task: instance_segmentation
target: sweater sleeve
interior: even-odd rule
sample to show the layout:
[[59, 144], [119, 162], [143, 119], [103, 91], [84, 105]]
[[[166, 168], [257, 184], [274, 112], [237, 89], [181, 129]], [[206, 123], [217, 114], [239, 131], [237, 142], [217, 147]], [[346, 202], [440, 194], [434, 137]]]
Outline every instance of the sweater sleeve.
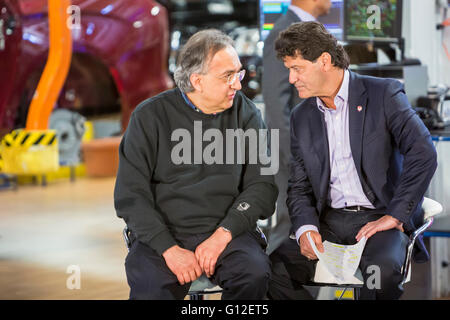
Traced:
[[[268, 175], [269, 165], [262, 165], [260, 160], [261, 153], [270, 159], [270, 151], [268, 147], [268, 140], [263, 139], [262, 142], [258, 141], [259, 148], [257, 149], [257, 145], [248, 143], [246, 145], [246, 157], [240, 187], [240, 193], [228, 210], [226, 215], [219, 225], [231, 230], [233, 239], [246, 230], [250, 230], [255, 228], [258, 219], [265, 219], [269, 217], [274, 213], [276, 200], [278, 195], [278, 190], [274, 180], [273, 171]], [[262, 119], [259, 111], [254, 107], [250, 107], [253, 112], [243, 129], [244, 132], [253, 131], [258, 134], [260, 129], [267, 129]], [[273, 156], [270, 165], [273, 165]], [[262, 145], [266, 146], [260, 150]], [[277, 152], [275, 158], [278, 156], [278, 149]], [[256, 157], [258, 161], [253, 161]], [[258, 137], [259, 141], [262, 138]]]
[[[124, 219], [127, 225], [135, 235], [139, 241], [153, 248], [158, 254], [162, 254], [165, 250], [177, 244], [167, 227], [160, 213], [155, 208], [155, 202], [151, 186], [151, 181], [156, 162], [157, 146], [157, 131], [155, 127], [149, 124], [145, 116], [145, 110], [137, 108], [130, 118], [129, 124], [120, 144], [119, 151], [119, 165], [114, 193], [114, 203], [117, 216]], [[145, 127], [142, 123], [146, 123]]]

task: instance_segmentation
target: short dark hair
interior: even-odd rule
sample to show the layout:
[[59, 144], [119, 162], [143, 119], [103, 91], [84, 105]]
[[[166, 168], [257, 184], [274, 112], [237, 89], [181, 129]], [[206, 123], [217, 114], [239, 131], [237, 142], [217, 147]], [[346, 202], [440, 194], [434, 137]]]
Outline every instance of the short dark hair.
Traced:
[[291, 57], [295, 57], [299, 55], [304, 59], [314, 62], [322, 53], [326, 52], [330, 54], [332, 64], [337, 67], [343, 69], [347, 69], [349, 65], [349, 58], [342, 45], [339, 44], [334, 36], [329, 33], [321, 23], [314, 21], [310, 21], [308, 22], [301, 22], [293, 24], [279, 34], [275, 42], [275, 48], [278, 59], [283, 59], [288, 56]]

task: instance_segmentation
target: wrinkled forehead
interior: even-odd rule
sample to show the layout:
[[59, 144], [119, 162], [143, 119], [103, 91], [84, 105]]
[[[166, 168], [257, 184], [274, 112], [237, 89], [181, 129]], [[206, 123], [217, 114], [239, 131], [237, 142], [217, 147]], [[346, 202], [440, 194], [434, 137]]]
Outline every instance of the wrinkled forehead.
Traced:
[[217, 73], [235, 72], [239, 71], [242, 67], [237, 53], [235, 49], [231, 46], [227, 46], [213, 54], [210, 54], [208, 58], [207, 68], [208, 73], [210, 71]]

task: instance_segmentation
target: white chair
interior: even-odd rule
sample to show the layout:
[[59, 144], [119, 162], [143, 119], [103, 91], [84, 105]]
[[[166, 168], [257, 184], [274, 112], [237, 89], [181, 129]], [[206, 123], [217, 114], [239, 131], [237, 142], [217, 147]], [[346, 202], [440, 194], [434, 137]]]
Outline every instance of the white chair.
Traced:
[[[410, 281], [411, 269], [411, 263], [413, 248], [417, 237], [425, 231], [433, 222], [435, 216], [443, 211], [442, 205], [436, 201], [425, 197], [422, 206], [424, 213], [424, 221], [423, 225], [410, 235], [407, 247], [407, 252], [405, 260], [403, 264], [402, 273], [402, 280], [399, 285], [401, 288], [406, 282]], [[338, 298], [339, 301], [344, 295], [347, 289], [353, 289], [353, 296], [356, 301], [359, 297], [359, 292], [363, 285], [363, 278], [360, 270], [358, 269], [352, 281], [342, 284], [335, 282], [334, 278], [319, 261], [316, 266], [314, 281], [306, 284], [310, 286], [335, 287], [343, 288], [342, 292]]]

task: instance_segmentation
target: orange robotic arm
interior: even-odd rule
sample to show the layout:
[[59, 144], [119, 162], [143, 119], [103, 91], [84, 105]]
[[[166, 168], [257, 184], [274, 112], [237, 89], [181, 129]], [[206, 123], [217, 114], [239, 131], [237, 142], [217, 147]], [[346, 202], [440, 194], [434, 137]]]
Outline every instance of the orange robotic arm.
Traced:
[[48, 128], [49, 118], [60, 91], [64, 83], [69, 70], [72, 52], [72, 44], [71, 31], [67, 23], [69, 16], [67, 10], [71, 4], [71, 0], [48, 0], [49, 34], [50, 34], [49, 53], [46, 65], [30, 105], [26, 125], [26, 130], [44, 130]]

